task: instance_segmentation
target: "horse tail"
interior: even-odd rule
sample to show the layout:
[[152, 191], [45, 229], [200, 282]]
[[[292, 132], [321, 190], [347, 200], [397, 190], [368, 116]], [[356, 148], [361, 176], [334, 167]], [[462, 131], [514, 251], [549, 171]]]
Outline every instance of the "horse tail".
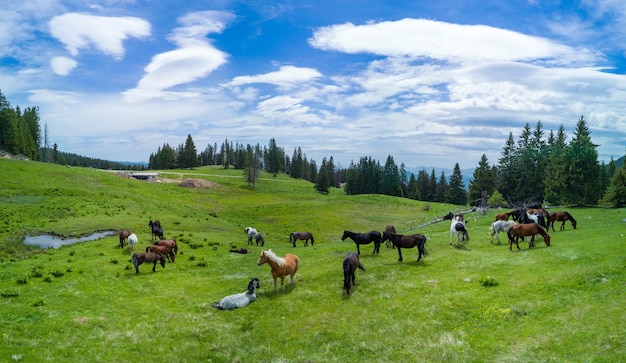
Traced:
[[137, 254], [133, 254], [132, 259], [133, 264], [136, 270], [137, 271], [138, 271], [138, 267], [139, 263], [138, 264]]
[[290, 243], [293, 242], [294, 238], [295, 239], [293, 231], [291, 234], [290, 232], [289, 241]]
[[147, 246], [145, 250], [145, 252], [149, 252], [150, 248], [150, 246]]
[[365, 271], [365, 269], [361, 262], [359, 262], [358, 267], [360, 269], [363, 271]]
[[428, 256], [428, 251], [426, 248], [426, 240], [427, 240], [426, 236], [424, 236], [424, 240], [417, 246], [422, 254], [422, 256]]
[[514, 240], [513, 233], [512, 235], [513, 228], [509, 228], [507, 232], [507, 236], [509, 240], [509, 241], [513, 241]]
[[313, 246], [314, 242], [314, 239], [313, 234], [309, 232], [309, 234], [311, 238], [311, 243]]

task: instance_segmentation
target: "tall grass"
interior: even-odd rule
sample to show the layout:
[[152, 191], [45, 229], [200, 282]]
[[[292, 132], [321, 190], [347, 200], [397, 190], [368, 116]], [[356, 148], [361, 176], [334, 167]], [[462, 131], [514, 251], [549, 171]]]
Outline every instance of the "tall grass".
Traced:
[[[510, 252], [507, 245], [489, 244], [489, 226], [496, 211], [481, 215], [467, 214], [470, 242], [460, 249], [449, 246], [448, 222], [415, 228], [460, 207], [374, 195], [346, 196], [334, 189], [328, 196], [315, 193], [311, 183], [264, 173], [254, 189], [247, 187], [239, 171], [208, 168], [168, 172], [169, 179], [200, 178], [215, 183], [211, 188], [183, 188], [174, 183], [148, 183], [122, 178], [110, 172], [0, 159], [0, 183], [0, 292], [1, 330], [0, 359], [35, 362], [56, 361], [163, 361], [263, 362], [406, 361], [437, 362], [619, 362], [625, 360], [624, 321], [624, 209], [568, 209], [578, 221], [579, 229], [551, 232], [552, 246], [547, 248], [539, 236], [533, 251], [523, 242], [521, 251]], [[140, 265], [141, 274], [134, 274], [128, 249], [119, 248], [116, 236], [50, 250], [40, 250], [21, 244], [24, 234], [52, 233], [65, 236], [88, 235], [95, 231], [128, 228], [139, 236], [139, 251], [150, 243], [149, 219], [161, 219], [166, 237], [178, 240], [181, 247], [177, 261], [151, 272], [152, 265]], [[382, 247], [380, 255], [372, 255], [373, 245], [362, 246], [361, 260], [367, 271], [357, 271], [356, 286], [348, 296], [342, 290], [341, 262], [346, 253], [357, 249], [352, 241], [340, 241], [343, 229], [358, 231], [382, 230], [386, 224], [394, 224], [400, 233], [424, 233], [430, 254], [417, 264], [417, 250], [403, 250], [404, 263], [399, 263], [396, 249]], [[273, 293], [269, 267], [255, 265], [262, 248], [248, 245], [243, 229], [251, 225], [264, 234], [267, 246], [279, 254], [296, 253], [302, 262], [295, 284], [284, 293]], [[261, 278], [258, 300], [244, 309], [220, 312], [209, 305], [226, 295], [244, 291], [251, 276]], [[315, 246], [293, 248], [287, 241], [290, 231], [309, 230], [315, 235]], [[251, 254], [228, 253], [231, 246], [250, 248]]]

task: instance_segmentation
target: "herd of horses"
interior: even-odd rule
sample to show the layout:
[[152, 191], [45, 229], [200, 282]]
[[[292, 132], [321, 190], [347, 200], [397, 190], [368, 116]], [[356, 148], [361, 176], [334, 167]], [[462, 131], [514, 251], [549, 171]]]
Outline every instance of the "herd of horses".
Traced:
[[[555, 222], [561, 222], [560, 231], [565, 230], [565, 224], [568, 220], [575, 230], [578, 223], [568, 211], [549, 213], [543, 208], [529, 208], [521, 207], [508, 212], [496, 214], [495, 219], [491, 226], [491, 244], [495, 235], [500, 245], [499, 232], [507, 233], [510, 251], [514, 243], [519, 250], [519, 240], [525, 241], [524, 237], [530, 237], [529, 248], [533, 248], [535, 235], [541, 235], [549, 248], [550, 236], [547, 231], [551, 228], [555, 231], [554, 226]], [[387, 225], [382, 233], [375, 230], [364, 233], [360, 233], [344, 230], [341, 240], [351, 239], [356, 245], [358, 251], [348, 253], [343, 260], [343, 288], [349, 296], [351, 287], [355, 285], [355, 273], [357, 269], [365, 270], [359, 258], [361, 245], [374, 244], [373, 254], [378, 254], [382, 243], [387, 242], [386, 247], [397, 248], [399, 257], [398, 261], [403, 262], [402, 249], [417, 248], [417, 262], [429, 254], [426, 248], [427, 236], [418, 233], [406, 235], [398, 234], [394, 225]], [[141, 264], [152, 262], [154, 273], [158, 262], [165, 269], [165, 259], [173, 263], [179, 247], [174, 240], [165, 240], [160, 222], [150, 220], [149, 225], [154, 243], [146, 248], [144, 252], [133, 254], [131, 259], [137, 274]], [[285, 291], [284, 278], [290, 275], [290, 283], [294, 285], [294, 277], [300, 265], [300, 258], [291, 252], [279, 257], [271, 249], [262, 251], [257, 263], [258, 267], [266, 264], [270, 265], [275, 291], [277, 291], [277, 281], [280, 277], [282, 291]], [[212, 305], [218, 309], [227, 310], [245, 306], [256, 299], [255, 291], [260, 285], [255, 277], [250, 283], [246, 292], [228, 296]], [[466, 222], [462, 213], [456, 215], [451, 212], [441, 218], [441, 220], [450, 220], [450, 245], [460, 248], [464, 242], [469, 241], [469, 234], [466, 228]], [[136, 235], [125, 229], [120, 232], [120, 248], [128, 244], [132, 254], [138, 242]], [[295, 247], [298, 240], [305, 241], [303, 246], [308, 246], [309, 240], [314, 246], [314, 236], [309, 232], [291, 232], [288, 241]], [[265, 240], [262, 234], [252, 227], [245, 227], [244, 232], [247, 236], [249, 246], [256, 240], [256, 245], [264, 246]]]

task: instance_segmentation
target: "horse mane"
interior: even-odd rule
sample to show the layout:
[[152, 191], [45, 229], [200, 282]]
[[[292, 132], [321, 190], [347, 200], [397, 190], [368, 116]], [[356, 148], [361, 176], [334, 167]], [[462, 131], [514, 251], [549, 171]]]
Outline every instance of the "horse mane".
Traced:
[[265, 255], [273, 262], [282, 267], [283, 266], [284, 266], [286, 262], [284, 258], [282, 257], [277, 256], [271, 249], [264, 251]]

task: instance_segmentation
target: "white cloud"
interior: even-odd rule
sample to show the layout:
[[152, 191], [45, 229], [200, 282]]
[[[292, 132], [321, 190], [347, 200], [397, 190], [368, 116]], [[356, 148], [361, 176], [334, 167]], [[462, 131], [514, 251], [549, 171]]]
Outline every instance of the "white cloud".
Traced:
[[[161, 53], [154, 56], [149, 64], [144, 68], [145, 74], [134, 89], [127, 90], [123, 93], [127, 101], [135, 102], [147, 99], [163, 97], [176, 97], [176, 92], [166, 90], [179, 85], [186, 84], [205, 77], [227, 62], [228, 55], [213, 46], [206, 38], [208, 34], [222, 31], [228, 21], [232, 20], [233, 15], [227, 12], [204, 11], [188, 14], [178, 19], [183, 26], [173, 30], [168, 39], [178, 45], [177, 49]], [[179, 96], [189, 96], [191, 93], [184, 93]]]
[[52, 18], [49, 23], [51, 35], [63, 43], [70, 54], [74, 56], [78, 55], [80, 49], [86, 49], [93, 46], [105, 54], [113, 57], [118, 60], [122, 59], [125, 51], [123, 45], [123, 41], [129, 37], [143, 38], [149, 35], [151, 30], [150, 24], [142, 19], [134, 17], [107, 17], [76, 13], [68, 13]]
[[278, 71], [262, 74], [250, 76], [240, 76], [236, 77], [229, 83], [225, 86], [237, 86], [256, 83], [265, 83], [283, 86], [292, 85], [310, 81], [322, 77], [322, 74], [315, 69], [302, 67], [288, 66], [282, 66]]
[[427, 58], [452, 62], [511, 61], [548, 61], [556, 63], [589, 62], [595, 58], [585, 49], [575, 49], [544, 38], [526, 35], [512, 31], [483, 25], [465, 25], [422, 19], [403, 19], [398, 21], [387, 21], [356, 26], [349, 23], [318, 28], [309, 40], [311, 46], [325, 50], [333, 50], [348, 53], [367, 53], [388, 56], [407, 56], [417, 58]]
[[55, 57], [50, 61], [50, 65], [53, 70], [55, 74], [62, 76], [66, 76], [79, 64], [74, 60], [67, 57]]

